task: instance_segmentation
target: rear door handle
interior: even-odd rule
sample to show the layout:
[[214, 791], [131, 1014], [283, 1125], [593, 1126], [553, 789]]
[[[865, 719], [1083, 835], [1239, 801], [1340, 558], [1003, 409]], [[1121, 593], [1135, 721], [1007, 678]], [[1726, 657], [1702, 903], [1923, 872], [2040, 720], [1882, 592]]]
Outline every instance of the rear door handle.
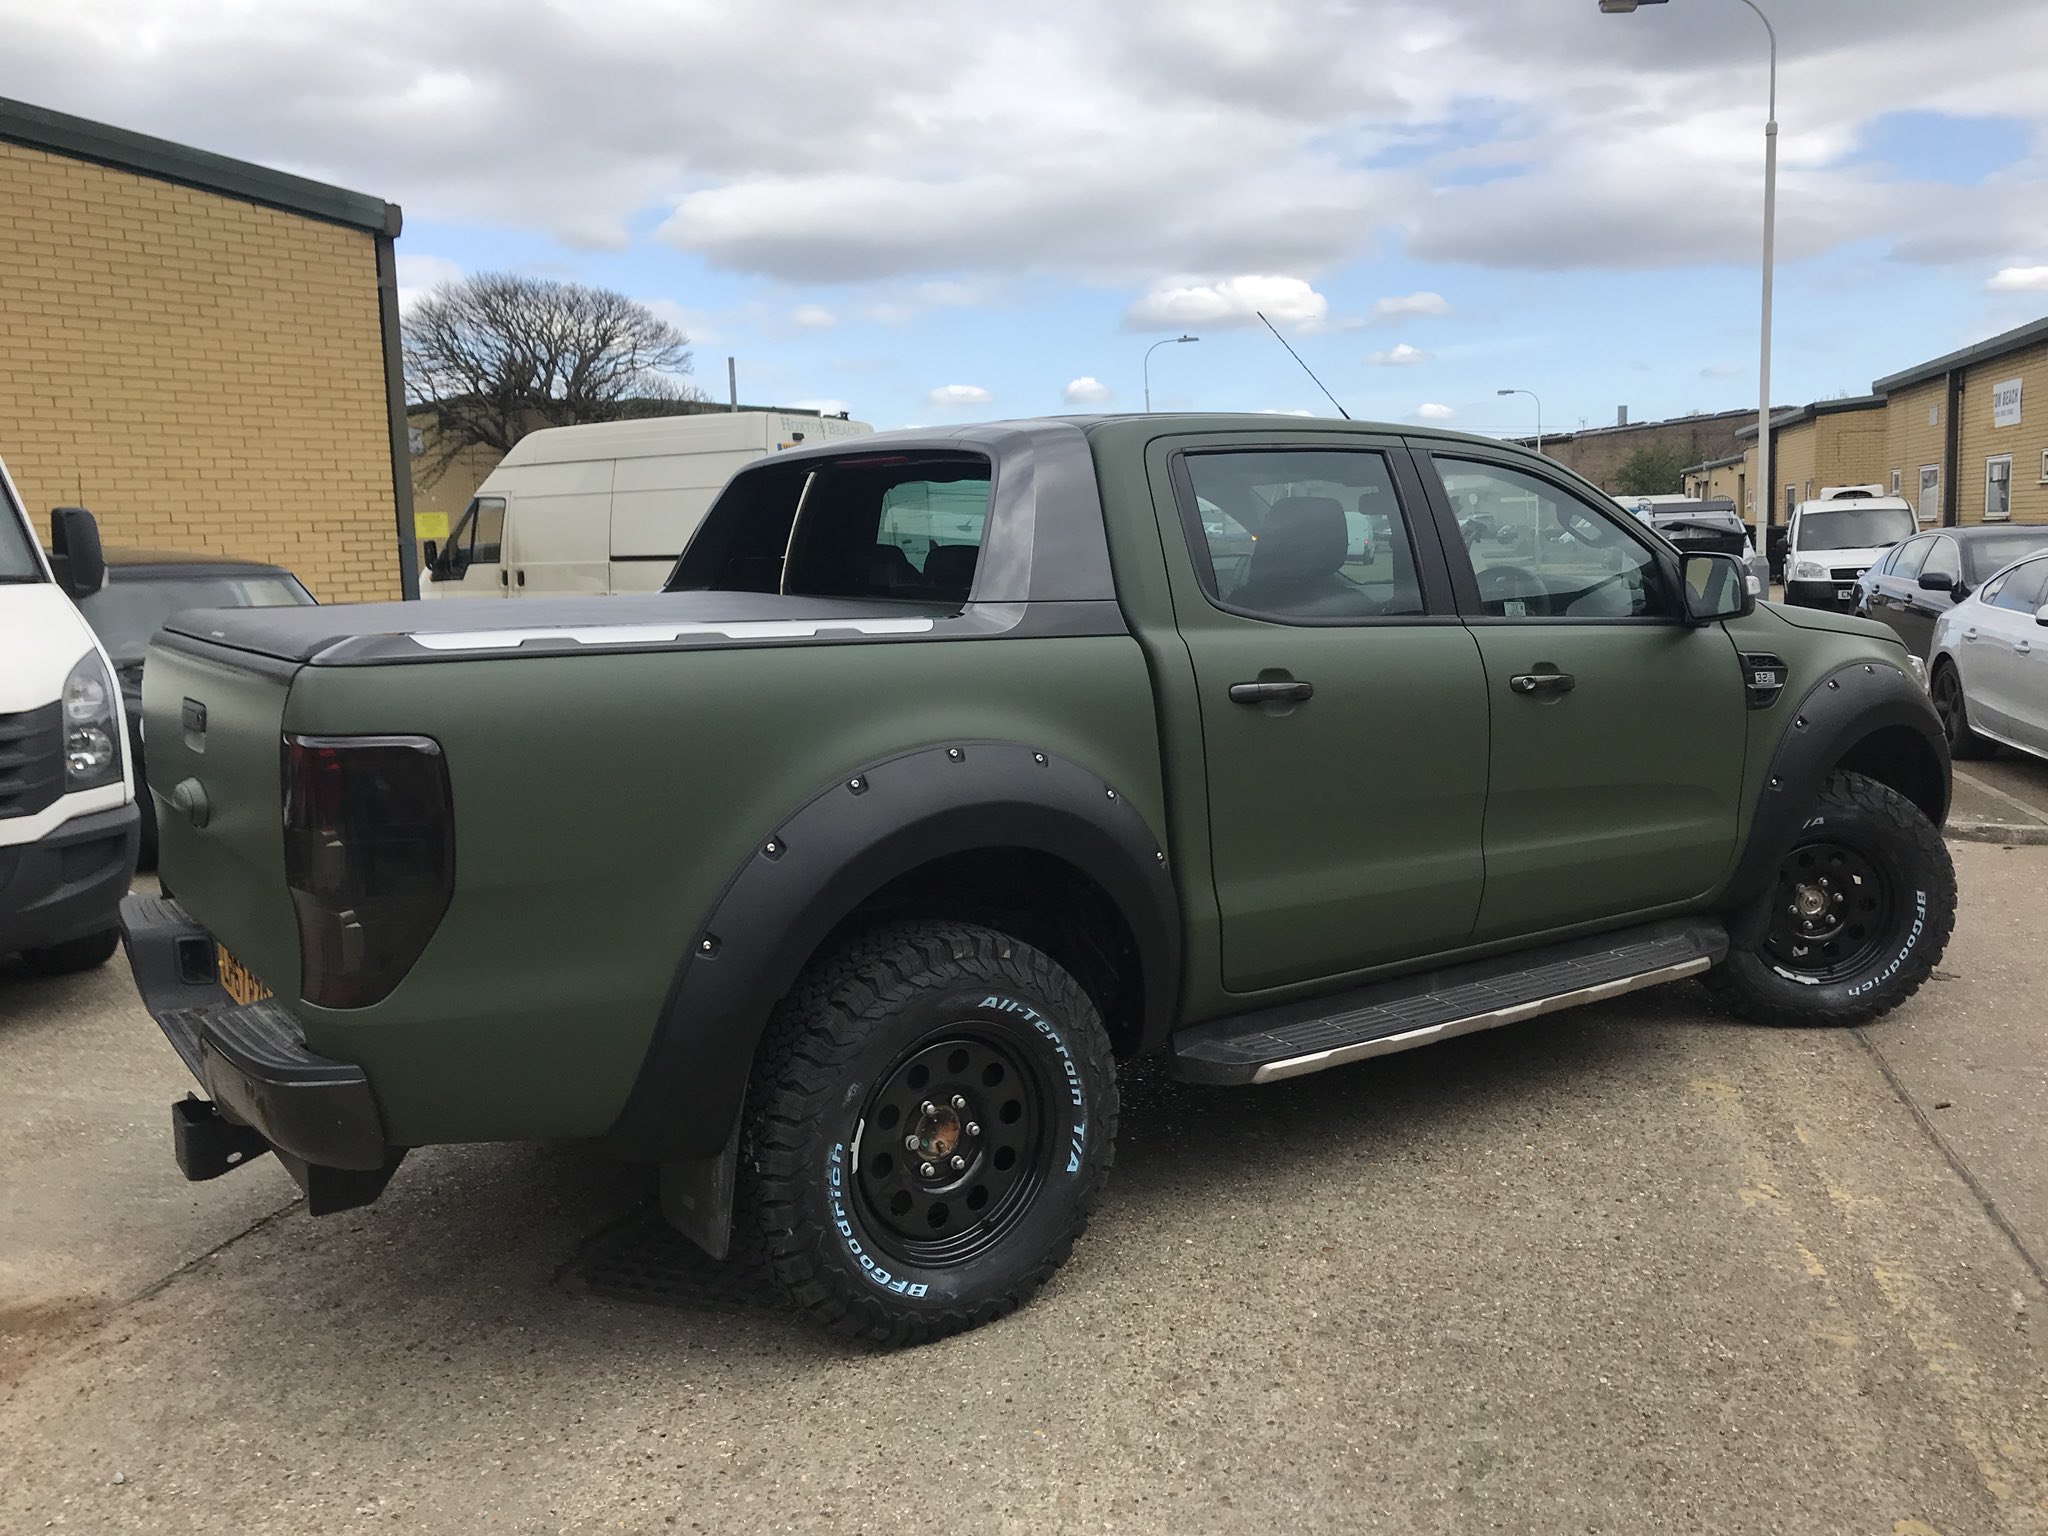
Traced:
[[1964, 641], [1975, 641], [1978, 637], [1978, 631], [1976, 627], [1973, 626], [1964, 628], [1963, 637]]
[[1228, 692], [1231, 701], [1243, 704], [1256, 704], [1281, 701], [1306, 701], [1313, 696], [1313, 685], [1306, 680], [1241, 682], [1230, 685]]
[[1515, 675], [1510, 680], [1511, 689], [1519, 694], [1530, 695], [1541, 693], [1564, 693], [1572, 691], [1577, 684], [1574, 675], [1563, 672], [1541, 672]]
[[2030, 654], [2032, 649], [2030, 641], [2024, 639], [2015, 642], [2014, 648], [2016, 653], [2021, 655]]

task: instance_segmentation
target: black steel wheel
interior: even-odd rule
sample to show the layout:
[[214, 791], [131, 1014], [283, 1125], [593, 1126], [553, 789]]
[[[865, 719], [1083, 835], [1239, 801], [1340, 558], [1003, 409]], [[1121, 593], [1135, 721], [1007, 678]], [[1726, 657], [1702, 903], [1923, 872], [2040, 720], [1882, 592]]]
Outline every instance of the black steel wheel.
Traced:
[[1862, 775], [1838, 773], [1828, 779], [1804, 820], [1803, 840], [1786, 852], [1768, 894], [1730, 921], [1731, 952], [1704, 980], [1724, 1008], [1754, 1022], [1785, 1026], [1857, 1024], [1887, 1012], [1915, 992], [1937, 964], [1953, 928], [1956, 894], [1953, 866], [1938, 828], [1897, 790]]
[[1108, 1037], [1092, 1001], [1071, 975], [1044, 953], [995, 930], [960, 924], [918, 923], [878, 931], [816, 961], [779, 1009], [762, 1042], [743, 1129], [735, 1238], [761, 1251], [779, 1288], [792, 1302], [835, 1331], [870, 1343], [924, 1343], [999, 1318], [1025, 1301], [1059, 1266], [1084, 1228], [1112, 1160], [1118, 1091]]
[[1936, 662], [1930, 686], [1932, 701], [1943, 728], [1951, 757], [1965, 760], [1987, 757], [1995, 750], [1993, 744], [1977, 734], [1969, 725], [1968, 707], [1958, 667], [1952, 662], [1945, 659]]

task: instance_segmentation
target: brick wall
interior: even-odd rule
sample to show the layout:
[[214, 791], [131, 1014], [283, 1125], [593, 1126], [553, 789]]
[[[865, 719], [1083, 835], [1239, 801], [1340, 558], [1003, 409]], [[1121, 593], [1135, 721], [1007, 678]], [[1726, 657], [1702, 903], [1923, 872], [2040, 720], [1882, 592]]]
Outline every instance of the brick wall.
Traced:
[[1886, 400], [1883, 457], [1888, 475], [1894, 470], [1900, 472], [1901, 493], [1919, 509], [1921, 467], [1932, 467], [1936, 473], [1936, 498], [1930, 514], [1923, 521], [1938, 523], [1942, 512], [1940, 476], [1945, 441], [1944, 412], [1946, 392], [1946, 378], [1939, 377], [1895, 392]]
[[[1730, 455], [1740, 448], [1734, 434], [1738, 427], [1755, 421], [1755, 413], [1736, 411], [1619, 427], [1588, 429], [1567, 436], [1545, 439], [1544, 453], [1610, 492], [1622, 464], [1642, 446], [1673, 447], [1682, 455], [1681, 464], [1690, 465]], [[1532, 447], [1532, 439], [1516, 439]]]
[[366, 232], [3, 142], [0, 149], [0, 321], [8, 346], [0, 378], [0, 449], [44, 538], [50, 505], [84, 503], [97, 514], [106, 544], [215, 552], [274, 561], [294, 570], [322, 601], [396, 598], [401, 590], [395, 548], [395, 506], [373, 236]]
[[1814, 470], [1816, 495], [1822, 486], [1879, 483], [1889, 488], [1888, 463], [1885, 452], [1886, 412], [1881, 406], [1854, 411], [1825, 414], [1817, 417]]
[[[1966, 371], [1959, 411], [1960, 429], [1958, 475], [1960, 522], [1967, 525], [1984, 521], [1987, 460], [1994, 455], [2011, 455], [2011, 521], [2017, 523], [2048, 523], [2048, 486], [2042, 483], [2042, 452], [2048, 448], [2048, 343], [1973, 366]], [[1993, 425], [1992, 392], [1996, 384], [2014, 379], [2023, 380], [2020, 424], [1999, 429]]]

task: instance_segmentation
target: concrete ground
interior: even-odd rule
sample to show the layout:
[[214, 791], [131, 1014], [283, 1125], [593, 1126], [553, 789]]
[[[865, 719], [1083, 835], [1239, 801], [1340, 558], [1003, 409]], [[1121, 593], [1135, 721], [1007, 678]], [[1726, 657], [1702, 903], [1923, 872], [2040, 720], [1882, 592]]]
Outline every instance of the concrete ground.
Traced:
[[0, 1233], [0, 1531], [1203, 1531], [1828, 1532], [1955, 1536], [2048, 1531], [2048, 1288], [2048, 1058], [2038, 1010], [2048, 967], [2037, 926], [2048, 848], [1956, 844], [1964, 912], [1937, 978], [1894, 1016], [1862, 1032], [1772, 1032], [1711, 1019], [1692, 983], [1268, 1089], [1204, 1091], [1143, 1074], [1130, 1081], [1117, 1172], [1096, 1223], [1061, 1276], [1022, 1314], [978, 1333], [908, 1354], [870, 1355], [829, 1341], [707, 1262], [685, 1266], [677, 1306], [640, 1305], [592, 1294], [602, 1259], [642, 1230], [646, 1178], [577, 1148], [465, 1148], [415, 1154], [378, 1206], [313, 1222], [268, 1161], [208, 1185], [183, 1184], [170, 1161], [165, 1103], [187, 1085], [119, 967], [50, 983], [0, 969]]

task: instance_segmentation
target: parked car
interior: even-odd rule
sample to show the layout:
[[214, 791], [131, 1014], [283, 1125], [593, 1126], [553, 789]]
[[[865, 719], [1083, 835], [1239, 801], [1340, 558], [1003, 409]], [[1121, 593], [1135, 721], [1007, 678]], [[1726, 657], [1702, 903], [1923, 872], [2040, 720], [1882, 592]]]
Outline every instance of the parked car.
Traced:
[[1870, 494], [1870, 488], [1852, 487], [1797, 505], [1791, 518], [1788, 535], [1784, 597], [1789, 604], [1850, 612], [1855, 607], [1858, 578], [1890, 548], [1919, 531], [1915, 512], [1902, 498]]
[[2006, 564], [2048, 546], [2048, 527], [2003, 526], [1946, 529], [1920, 534], [1901, 543], [1859, 578], [1853, 611], [1893, 627], [1912, 653], [1926, 659], [1936, 619]]
[[1996, 574], [1937, 618], [1933, 630], [1930, 685], [1952, 755], [1959, 758], [1986, 757], [1996, 743], [2048, 758], [2048, 554], [2035, 554]]
[[1657, 497], [1621, 498], [1623, 505], [1633, 511], [1637, 518], [1669, 540], [1683, 552], [1726, 552], [1740, 560], [1749, 574], [1753, 594], [1765, 595], [1768, 575], [1754, 550], [1748, 527], [1742, 521], [1731, 499], [1697, 500], [1686, 497]]
[[802, 412], [721, 411], [534, 430], [519, 440], [487, 476], [444, 540], [425, 540], [420, 594], [423, 599], [454, 597], [513, 599], [570, 594], [658, 591], [721, 486], [741, 466], [788, 449], [871, 434], [868, 424]]
[[83, 508], [57, 508], [51, 515], [52, 555], [40, 549], [5, 465], [0, 465], [0, 957], [19, 953], [32, 971], [52, 973], [89, 969], [105, 962], [119, 945], [118, 910], [136, 863], [137, 817], [121, 699], [109, 657], [73, 604], [98, 590], [105, 574], [96, 524]]
[[143, 784], [144, 764], [141, 695], [144, 665], [150, 640], [171, 615], [187, 609], [312, 605], [315, 599], [291, 573], [279, 566], [215, 555], [107, 547], [104, 551], [107, 578], [100, 590], [79, 599], [77, 604], [113, 662], [125, 709], [130, 750], [137, 776], [139, 824], [138, 868], [154, 869], [157, 851], [157, 817], [154, 803]]
[[[1893, 634], [1864, 620], [1756, 604], [1732, 556], [1681, 554], [1554, 460], [1478, 436], [1345, 422], [1176, 414], [911, 430], [779, 455], [737, 472], [658, 595], [531, 603], [484, 618], [458, 604], [219, 611], [173, 618], [153, 645], [143, 693], [171, 901], [130, 901], [125, 929], [142, 998], [209, 1095], [173, 1109], [180, 1166], [203, 1179], [276, 1148], [318, 1215], [376, 1199], [409, 1147], [494, 1139], [589, 1138], [659, 1166], [666, 1215], [716, 1256], [743, 1243], [794, 1303], [846, 1335], [905, 1345], [975, 1326], [1019, 1306], [1069, 1253], [1105, 1181], [1118, 1120], [1117, 1062], [1146, 1054], [1203, 1084], [1266, 1084], [1679, 978], [1702, 976], [1728, 1009], [1764, 1024], [1857, 1024], [1919, 988], [1949, 937], [1956, 885], [1940, 832], [1950, 781], [1940, 722]], [[914, 588], [877, 577], [874, 555], [889, 507], [978, 496], [973, 543], [931, 547]], [[1354, 560], [1346, 514], [1363, 495], [1390, 520], [1369, 564]]]

